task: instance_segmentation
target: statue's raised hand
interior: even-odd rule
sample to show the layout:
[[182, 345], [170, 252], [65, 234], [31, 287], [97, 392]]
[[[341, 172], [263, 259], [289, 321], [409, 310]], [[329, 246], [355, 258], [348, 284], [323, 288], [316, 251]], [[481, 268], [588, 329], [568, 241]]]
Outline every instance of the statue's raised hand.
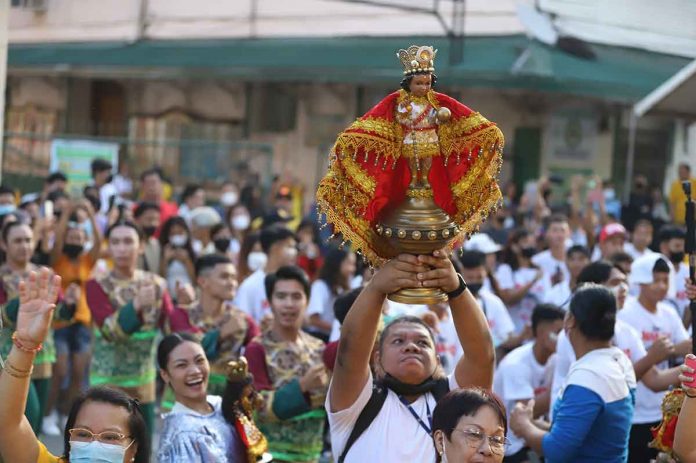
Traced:
[[20, 281], [19, 290], [20, 305], [18, 313], [16, 328], [16, 336], [22, 344], [29, 348], [34, 348], [44, 341], [48, 334], [61, 285], [61, 278], [46, 267], [37, 272], [30, 272], [26, 280]]

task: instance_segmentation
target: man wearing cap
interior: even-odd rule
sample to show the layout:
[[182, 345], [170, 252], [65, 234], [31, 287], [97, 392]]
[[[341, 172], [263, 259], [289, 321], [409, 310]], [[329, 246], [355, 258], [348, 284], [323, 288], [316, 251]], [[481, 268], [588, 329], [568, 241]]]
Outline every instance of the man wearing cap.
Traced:
[[610, 260], [613, 255], [619, 252], [623, 252], [627, 236], [626, 228], [621, 223], [609, 223], [602, 228], [599, 235], [599, 242], [598, 246], [593, 253], [593, 261], [602, 259], [606, 260]]
[[112, 163], [105, 159], [101, 158], [95, 158], [91, 163], [91, 173], [94, 186], [99, 190], [99, 194], [101, 207], [100, 212], [104, 214], [108, 213], [110, 206], [112, 197], [118, 196], [118, 192], [111, 182], [112, 180]]
[[190, 211], [189, 216], [191, 224], [192, 243], [193, 249], [197, 256], [211, 254], [217, 252], [210, 233], [212, 227], [221, 222], [221, 219], [218, 213], [214, 208], [207, 206], [201, 206]]
[[[631, 281], [640, 287], [638, 298], [628, 298], [623, 310], [619, 311], [617, 317], [637, 330], [646, 349], [650, 349], [653, 343], [667, 341], [673, 343], [675, 356], [684, 355], [690, 351], [691, 341], [676, 310], [670, 305], [664, 302], [669, 288], [670, 276], [670, 269], [667, 258], [659, 253], [644, 256], [633, 262], [631, 269]], [[648, 443], [652, 440], [651, 427], [656, 426], [662, 419], [661, 405], [665, 392], [653, 392], [641, 381], [637, 385], [635, 410], [629, 444], [629, 463], [647, 463], [657, 455], [657, 451], [648, 447]], [[658, 370], [668, 369], [668, 361], [666, 360], [655, 365]]]
[[494, 292], [490, 280], [490, 275], [495, 275], [497, 268], [497, 253], [502, 250], [502, 247], [498, 244], [486, 233], [478, 233], [471, 236], [464, 245], [464, 249], [467, 251], [477, 251], [483, 253], [485, 256], [485, 266], [488, 277], [484, 280], [482, 288], [492, 292]]

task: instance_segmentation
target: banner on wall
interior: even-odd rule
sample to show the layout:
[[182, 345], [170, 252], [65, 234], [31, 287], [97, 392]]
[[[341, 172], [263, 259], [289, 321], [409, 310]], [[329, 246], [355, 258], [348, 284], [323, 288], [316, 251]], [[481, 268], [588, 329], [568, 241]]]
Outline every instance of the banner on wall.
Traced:
[[56, 139], [51, 143], [50, 160], [50, 172], [61, 171], [66, 175], [69, 181], [70, 194], [80, 196], [84, 187], [91, 182], [91, 161], [96, 158], [101, 158], [111, 162], [115, 174], [118, 170], [118, 162], [119, 144], [81, 140], [66, 140]]

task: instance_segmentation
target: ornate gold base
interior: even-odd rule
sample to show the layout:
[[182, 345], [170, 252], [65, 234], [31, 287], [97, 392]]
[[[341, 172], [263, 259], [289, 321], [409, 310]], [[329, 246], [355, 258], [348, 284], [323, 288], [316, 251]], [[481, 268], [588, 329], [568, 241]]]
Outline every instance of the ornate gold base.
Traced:
[[395, 302], [407, 304], [414, 304], [418, 305], [423, 304], [434, 304], [447, 301], [448, 299], [447, 294], [438, 288], [404, 288], [387, 296], [388, 299]]

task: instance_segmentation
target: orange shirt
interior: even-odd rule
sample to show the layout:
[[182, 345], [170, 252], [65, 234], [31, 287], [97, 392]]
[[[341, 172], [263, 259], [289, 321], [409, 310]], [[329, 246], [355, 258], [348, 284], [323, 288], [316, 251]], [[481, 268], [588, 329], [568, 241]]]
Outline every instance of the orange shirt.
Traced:
[[80, 285], [81, 291], [80, 297], [76, 307], [74, 319], [78, 322], [82, 323], [88, 326], [91, 324], [91, 314], [87, 303], [86, 292], [86, 283], [91, 277], [92, 270], [95, 264], [89, 253], [83, 253], [74, 261], [68, 258], [66, 255], [62, 254], [53, 266], [54, 272], [62, 278], [62, 288], [65, 293], [69, 285], [76, 282]]

